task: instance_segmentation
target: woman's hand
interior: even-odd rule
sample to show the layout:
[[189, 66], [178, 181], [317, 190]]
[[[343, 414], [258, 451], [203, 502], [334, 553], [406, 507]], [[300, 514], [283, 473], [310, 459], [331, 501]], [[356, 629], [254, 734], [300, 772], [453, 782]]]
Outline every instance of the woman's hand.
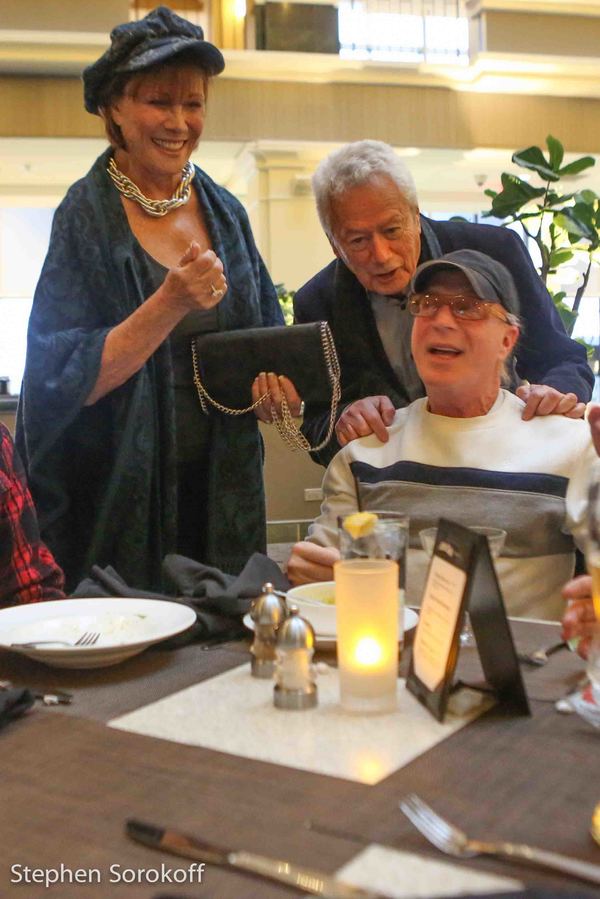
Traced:
[[201, 251], [201, 246], [193, 240], [176, 267], [169, 270], [163, 285], [163, 293], [164, 301], [176, 307], [191, 311], [195, 309], [210, 309], [220, 302], [227, 290], [227, 283], [223, 273], [223, 266], [220, 260], [212, 250]]
[[284, 396], [292, 417], [298, 417], [301, 413], [302, 401], [293, 384], [287, 377], [269, 373], [262, 372], [256, 377], [252, 387], [252, 403], [256, 402], [261, 397], [268, 393], [269, 395], [255, 410], [256, 416], [265, 423], [273, 423], [273, 410], [278, 417], [282, 418], [282, 396]]

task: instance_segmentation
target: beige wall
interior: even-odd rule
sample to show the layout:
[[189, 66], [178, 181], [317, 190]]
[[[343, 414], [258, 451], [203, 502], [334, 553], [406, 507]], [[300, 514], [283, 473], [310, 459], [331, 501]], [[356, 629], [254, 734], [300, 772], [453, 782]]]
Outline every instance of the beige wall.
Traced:
[[[264, 472], [267, 506], [267, 516], [269, 521], [283, 521], [301, 519], [312, 519], [319, 513], [320, 501], [306, 501], [304, 497], [304, 489], [321, 486], [324, 469], [312, 461], [308, 453], [291, 451], [282, 441], [273, 427], [260, 425], [265, 445], [265, 459]], [[14, 436], [16, 413], [0, 413], [0, 420]]]
[[14, 436], [15, 428], [16, 413], [0, 412], [0, 420], [11, 432]]
[[87, 32], [96, 31], [106, 33], [108, 40], [108, 33], [114, 25], [129, 20], [129, 0], [95, 0], [95, 2], [84, 2], [84, 0], [0, 0], [0, 29], [75, 31]]
[[549, 15], [521, 12], [488, 11], [484, 13], [484, 28], [481, 33], [485, 36], [485, 44], [480, 49], [495, 53], [555, 55], [565, 57], [597, 57], [600, 46], [600, 18], [563, 14], [553, 14]]
[[[217, 79], [212, 90], [205, 136], [209, 140], [266, 140], [271, 139], [343, 142], [368, 137], [384, 140], [394, 145], [453, 148], [521, 146], [544, 143], [547, 133], [560, 134], [568, 151], [597, 152], [600, 148], [600, 100], [529, 95], [482, 94], [427, 87], [358, 84], [308, 84]], [[81, 83], [75, 78], [5, 76], [0, 76], [0, 136], [97, 137], [103, 135], [100, 119], [83, 111]]]
[[250, 177], [245, 203], [260, 250], [274, 283], [284, 283], [289, 290], [296, 290], [317, 271], [332, 260], [332, 251], [319, 222], [312, 193], [303, 196], [295, 194], [298, 179], [307, 179], [312, 170], [308, 172], [292, 151], [286, 154], [259, 152], [253, 161], [254, 171]]
[[292, 451], [283, 442], [273, 426], [260, 425], [265, 445], [265, 462], [264, 473], [267, 507], [267, 517], [269, 521], [278, 521], [302, 519], [313, 519], [319, 513], [320, 501], [306, 501], [304, 497], [305, 488], [320, 487], [325, 469], [313, 462], [307, 453], [300, 451]]

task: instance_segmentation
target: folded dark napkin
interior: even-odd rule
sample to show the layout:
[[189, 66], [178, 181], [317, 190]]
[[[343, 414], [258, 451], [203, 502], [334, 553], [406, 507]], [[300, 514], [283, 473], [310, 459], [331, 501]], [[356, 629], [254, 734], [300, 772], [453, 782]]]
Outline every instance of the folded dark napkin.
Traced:
[[21, 716], [32, 707], [35, 701], [34, 695], [27, 689], [23, 688], [11, 688], [0, 692], [0, 730], [12, 720]]
[[186, 604], [195, 610], [198, 617], [195, 625], [184, 634], [162, 643], [160, 647], [181, 645], [196, 639], [218, 642], [238, 637], [245, 633], [241, 620], [250, 609], [252, 600], [259, 594], [264, 583], [269, 581], [279, 590], [289, 590], [289, 582], [275, 562], [263, 554], [256, 553], [251, 556], [241, 573], [236, 576], [227, 574], [217, 569], [176, 554], [167, 555], [163, 561], [163, 570], [167, 583], [173, 586], [174, 595], [168, 595], [137, 589], [128, 585], [113, 567], [92, 566], [91, 576], [81, 582], [72, 594], [72, 598], [101, 597], [150, 598]]

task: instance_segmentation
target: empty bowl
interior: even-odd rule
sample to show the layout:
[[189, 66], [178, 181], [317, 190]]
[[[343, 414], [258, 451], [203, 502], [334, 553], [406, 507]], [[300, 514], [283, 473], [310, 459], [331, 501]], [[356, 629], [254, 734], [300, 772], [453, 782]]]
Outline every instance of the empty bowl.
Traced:
[[[469, 530], [482, 535], [487, 538], [490, 551], [492, 557], [497, 558], [502, 552], [507, 534], [505, 530], [498, 528], [482, 526], [469, 526]], [[428, 556], [432, 556], [437, 536], [437, 527], [430, 527], [420, 531], [419, 535], [422, 547]]]

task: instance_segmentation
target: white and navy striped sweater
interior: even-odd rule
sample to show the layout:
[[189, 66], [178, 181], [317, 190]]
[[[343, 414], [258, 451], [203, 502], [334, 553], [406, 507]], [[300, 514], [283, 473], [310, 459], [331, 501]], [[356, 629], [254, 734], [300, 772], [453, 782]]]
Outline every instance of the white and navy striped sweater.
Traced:
[[324, 499], [320, 515], [310, 529], [310, 540], [323, 545], [337, 545], [336, 517], [356, 510], [354, 475], [359, 479], [363, 507], [372, 510], [389, 509], [410, 515], [411, 547], [408, 564], [407, 603], [419, 604], [428, 562], [420, 547], [418, 532], [423, 528], [436, 525], [440, 516], [465, 524], [502, 527], [508, 534], [503, 554], [496, 564], [508, 614], [526, 617], [559, 618], [565, 606], [559, 591], [573, 571], [574, 538], [581, 547], [587, 501], [587, 485], [591, 466], [597, 461], [586, 422], [553, 415], [522, 422], [523, 402], [503, 389], [487, 415], [473, 418], [452, 418], [429, 413], [425, 398], [397, 411], [385, 445], [373, 436], [353, 441], [334, 456], [323, 481]]

